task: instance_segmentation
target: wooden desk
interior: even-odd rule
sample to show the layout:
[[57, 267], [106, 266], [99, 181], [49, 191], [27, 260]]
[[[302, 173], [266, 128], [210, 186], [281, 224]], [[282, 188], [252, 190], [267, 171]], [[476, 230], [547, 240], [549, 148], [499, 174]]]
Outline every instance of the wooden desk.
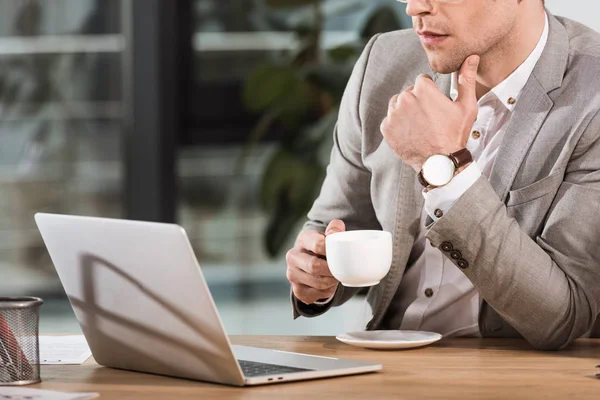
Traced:
[[98, 366], [92, 359], [82, 366], [42, 365], [42, 384], [31, 386], [50, 390], [99, 392], [102, 399], [284, 399], [301, 398], [307, 400], [364, 398], [369, 400], [377, 398], [394, 399], [546, 399], [600, 399], [600, 380], [595, 379], [595, 366], [600, 363], [600, 339], [581, 339], [567, 350], [556, 352], [541, 352], [533, 350], [523, 340], [485, 339], [445, 339], [426, 348], [395, 351], [373, 351], [354, 347], [338, 342], [335, 338], [325, 337], [233, 336], [232, 341], [236, 344], [266, 347], [290, 351], [379, 362], [384, 365], [383, 371], [371, 374], [246, 388], [239, 388], [111, 369]]

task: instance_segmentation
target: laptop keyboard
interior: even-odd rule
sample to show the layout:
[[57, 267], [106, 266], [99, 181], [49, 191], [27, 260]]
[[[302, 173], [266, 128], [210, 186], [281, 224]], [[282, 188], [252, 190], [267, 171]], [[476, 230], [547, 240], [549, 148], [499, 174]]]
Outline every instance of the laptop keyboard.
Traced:
[[313, 370], [286, 366], [256, 362], [249, 361], [245, 360], [238, 360], [240, 366], [243, 372], [246, 377], [252, 377], [274, 375], [291, 373], [298, 372], [309, 371]]

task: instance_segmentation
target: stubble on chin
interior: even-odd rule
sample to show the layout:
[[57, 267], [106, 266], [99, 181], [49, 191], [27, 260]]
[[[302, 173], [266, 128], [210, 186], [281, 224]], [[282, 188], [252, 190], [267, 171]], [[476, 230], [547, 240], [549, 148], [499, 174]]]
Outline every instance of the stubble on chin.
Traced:
[[449, 74], [455, 72], [459, 70], [466, 57], [459, 56], [455, 54], [449, 54], [449, 55], [431, 52], [427, 52], [429, 64], [432, 70], [437, 73], [442, 74]]

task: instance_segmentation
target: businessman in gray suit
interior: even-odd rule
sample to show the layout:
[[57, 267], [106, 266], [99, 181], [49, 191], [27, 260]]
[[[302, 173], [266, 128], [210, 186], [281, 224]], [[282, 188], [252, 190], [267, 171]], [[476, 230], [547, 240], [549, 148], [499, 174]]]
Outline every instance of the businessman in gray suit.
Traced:
[[407, 0], [407, 12], [413, 19], [414, 29], [377, 35], [371, 39], [356, 65], [341, 104], [330, 163], [321, 192], [308, 215], [309, 220], [286, 258], [295, 316], [319, 316], [333, 306], [339, 306], [356, 294], [356, 289], [342, 286], [330, 273], [326, 260], [325, 235], [344, 230], [382, 229], [393, 233], [393, 262], [388, 276], [366, 294], [373, 314], [365, 329], [404, 329], [438, 331], [446, 336], [524, 337], [537, 349], [560, 349], [579, 337], [600, 334], [597, 319], [600, 309], [600, 35], [585, 26], [550, 14], [541, 0]]

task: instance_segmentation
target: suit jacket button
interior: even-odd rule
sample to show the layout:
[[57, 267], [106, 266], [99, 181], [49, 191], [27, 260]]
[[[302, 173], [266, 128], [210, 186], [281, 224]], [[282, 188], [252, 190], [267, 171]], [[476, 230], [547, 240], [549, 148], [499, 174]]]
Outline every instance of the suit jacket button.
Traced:
[[468, 262], [466, 260], [462, 259], [459, 259], [457, 263], [459, 268], [464, 269], [468, 268], [469, 266]]
[[452, 259], [456, 260], [460, 260], [462, 257], [462, 255], [460, 251], [454, 250], [455, 251], [451, 251], [450, 255]]
[[453, 249], [453, 247], [451, 243], [449, 242], [443, 242], [441, 245], [441, 249], [446, 252], [451, 252]]

